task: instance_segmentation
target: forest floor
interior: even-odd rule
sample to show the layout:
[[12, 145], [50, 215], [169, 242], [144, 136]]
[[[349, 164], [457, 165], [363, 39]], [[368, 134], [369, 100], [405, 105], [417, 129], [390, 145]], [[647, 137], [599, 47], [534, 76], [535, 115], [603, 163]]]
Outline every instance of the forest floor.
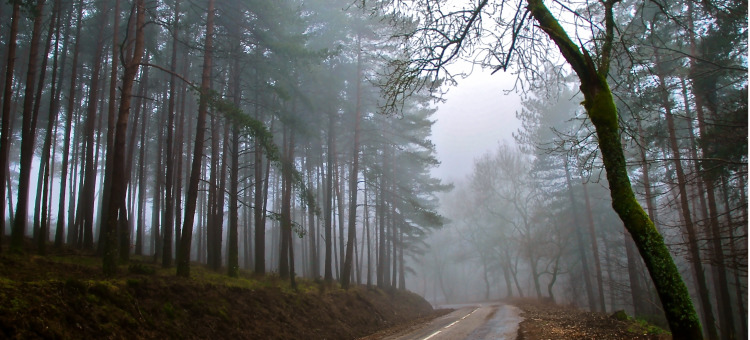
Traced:
[[612, 314], [587, 312], [573, 307], [557, 305], [549, 302], [543, 302], [532, 299], [514, 299], [507, 302], [522, 310], [521, 316], [524, 320], [519, 324], [518, 340], [557, 339], [593, 339], [612, 340], [649, 339], [668, 340], [672, 338], [669, 333], [657, 327], [644, 322], [630, 319], [621, 312]]
[[394, 290], [388, 291], [355, 287], [346, 291], [336, 287], [326, 287], [320, 282], [298, 279], [298, 289], [292, 289], [287, 281], [270, 274], [260, 278], [242, 272], [239, 278], [229, 278], [223, 272], [217, 273], [198, 265], [192, 265], [190, 279], [176, 278], [174, 269], [163, 269], [147, 257], [134, 258], [129, 266], [121, 266], [118, 275], [107, 279], [101, 274], [101, 258], [70, 251], [44, 256], [9, 254], [5, 247], [0, 257], [0, 338], [31, 339], [37, 338], [56, 339], [132, 339], [147, 338], [194, 339], [223, 338], [246, 339], [354, 339], [396, 325], [435, 314], [430, 304], [416, 294]]

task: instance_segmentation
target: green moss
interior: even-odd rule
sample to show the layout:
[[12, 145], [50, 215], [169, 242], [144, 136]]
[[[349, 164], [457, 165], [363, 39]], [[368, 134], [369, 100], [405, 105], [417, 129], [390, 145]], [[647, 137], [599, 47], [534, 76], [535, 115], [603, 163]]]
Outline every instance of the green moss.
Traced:
[[176, 317], [176, 312], [174, 307], [170, 302], [166, 302], [162, 307], [162, 310], [166, 316], [170, 319], [174, 320]]
[[65, 289], [66, 289], [73, 292], [84, 292], [88, 289], [88, 285], [84, 282], [74, 278], [70, 278], [65, 281], [64, 285]]
[[130, 279], [130, 278], [126, 280], [126, 282], [127, 286], [134, 289], [140, 287], [143, 283], [141, 280], [137, 279]]
[[0, 277], [0, 289], [8, 289], [15, 286], [16, 285], [15, 281], [12, 280], [4, 277]]
[[28, 302], [25, 300], [17, 298], [13, 298], [10, 302], [9, 310], [12, 312], [17, 312], [22, 311], [28, 308], [29, 308]]
[[153, 275], [157, 272], [156, 271], [153, 266], [151, 266], [139, 263], [132, 263], [128, 268], [128, 273], [133, 274], [149, 275]]
[[99, 304], [101, 301], [99, 297], [93, 294], [86, 294], [86, 300], [91, 303], [95, 304]]
[[114, 282], [110, 281], [92, 281], [88, 291], [101, 297], [110, 298], [115, 296], [120, 293], [120, 288]]
[[630, 319], [630, 318], [624, 310], [619, 310], [612, 314], [611, 317], [617, 320], [622, 321], [626, 321]]
[[55, 262], [65, 263], [79, 265], [89, 267], [97, 267], [101, 265], [101, 260], [99, 257], [87, 256], [54, 256], [49, 259]]
[[642, 319], [637, 319], [629, 326], [627, 330], [632, 333], [638, 334], [657, 335], [661, 335], [670, 334], [669, 332]]
[[216, 313], [219, 317], [226, 321], [229, 321], [230, 319], [228, 315], [228, 311], [227, 306], [219, 306], [221, 307], [217, 308]]

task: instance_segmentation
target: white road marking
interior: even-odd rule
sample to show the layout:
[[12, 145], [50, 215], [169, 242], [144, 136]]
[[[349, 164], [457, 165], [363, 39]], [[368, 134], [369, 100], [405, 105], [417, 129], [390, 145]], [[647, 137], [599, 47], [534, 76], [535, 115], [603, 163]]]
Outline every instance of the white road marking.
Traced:
[[454, 325], [460, 321], [463, 319], [461, 319], [456, 321], [455, 321], [452, 323], [442, 328], [445, 329], [446, 329]]
[[423, 340], [427, 340], [437, 335], [443, 331], [441, 330], [439, 330], [429, 336], [423, 339]]
[[[476, 308], [463, 317], [444, 327], [443, 326], [443, 330], [445, 329], [447, 329], [452, 326], [465, 319], [475, 312], [479, 308]], [[441, 333], [443, 331], [442, 330], [438, 330], [422, 340], [428, 340]]]

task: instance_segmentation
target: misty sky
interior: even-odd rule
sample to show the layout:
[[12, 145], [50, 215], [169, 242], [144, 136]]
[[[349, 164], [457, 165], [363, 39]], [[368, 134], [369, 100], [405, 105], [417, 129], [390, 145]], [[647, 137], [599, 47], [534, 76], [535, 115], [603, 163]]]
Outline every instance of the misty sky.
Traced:
[[458, 85], [451, 88], [445, 96], [446, 102], [437, 104], [438, 110], [434, 117], [438, 120], [434, 126], [432, 139], [437, 149], [438, 158], [441, 162], [441, 166], [433, 171], [434, 175], [446, 181], [452, 181], [464, 178], [471, 172], [474, 159], [491, 150], [503, 141], [514, 143], [512, 134], [521, 126], [514, 113], [520, 109], [520, 96], [513, 91], [506, 96], [504, 90], [510, 90], [515, 80], [514, 75], [500, 71], [492, 75], [490, 70], [475, 68], [473, 73], [467, 79], [458, 79]]

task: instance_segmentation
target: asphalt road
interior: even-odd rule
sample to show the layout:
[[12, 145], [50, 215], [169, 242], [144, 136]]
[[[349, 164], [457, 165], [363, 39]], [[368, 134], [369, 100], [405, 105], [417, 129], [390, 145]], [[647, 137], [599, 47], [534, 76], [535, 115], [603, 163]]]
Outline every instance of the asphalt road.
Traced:
[[391, 340], [458, 340], [462, 339], [471, 340], [489, 339], [504, 340], [514, 340], [517, 334], [518, 326], [521, 320], [519, 309], [513, 306], [497, 303], [487, 303], [483, 304], [454, 306], [443, 306], [449, 308], [455, 308], [455, 311], [433, 320], [415, 329], [411, 329], [402, 334], [397, 334], [384, 338]]

